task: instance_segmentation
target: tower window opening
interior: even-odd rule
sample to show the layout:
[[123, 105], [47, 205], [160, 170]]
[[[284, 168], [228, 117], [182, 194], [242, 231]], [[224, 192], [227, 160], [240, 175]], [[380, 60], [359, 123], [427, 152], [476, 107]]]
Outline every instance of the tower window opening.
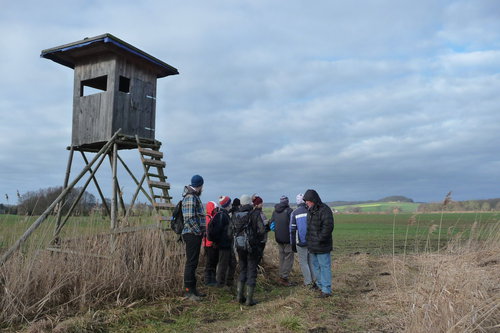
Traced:
[[103, 76], [102, 76], [91, 79], [81, 81], [81, 96], [86, 96], [90, 95], [107, 91], [107, 75]]
[[125, 76], [120, 76], [119, 79], [119, 91], [122, 92], [126, 93], [130, 93], [130, 78], [124, 77]]

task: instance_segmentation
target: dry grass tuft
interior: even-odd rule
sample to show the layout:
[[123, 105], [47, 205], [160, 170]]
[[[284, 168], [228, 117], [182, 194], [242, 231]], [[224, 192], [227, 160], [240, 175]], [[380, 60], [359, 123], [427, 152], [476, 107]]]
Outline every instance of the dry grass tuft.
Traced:
[[[451, 242], [445, 250], [438, 254], [423, 254], [406, 257], [405, 262], [396, 257], [393, 275], [398, 288], [396, 292], [386, 296], [387, 303], [390, 298], [399, 300], [399, 308], [404, 317], [403, 330], [407, 332], [492, 332], [500, 330], [500, 257], [500, 223], [487, 230], [478, 230], [478, 226], [473, 226], [470, 239], [466, 242]], [[486, 241], [480, 238], [487, 234]]]
[[162, 296], [172, 295], [175, 291], [181, 289], [182, 281], [182, 244], [175, 241], [173, 235], [157, 230], [149, 230], [131, 234], [94, 236], [63, 243], [58, 252], [37, 249], [15, 254], [0, 270], [0, 323], [9, 324], [21, 322], [32, 322], [48, 316], [66, 316], [105, 304], [114, 304], [118, 306], [125, 306], [142, 299], [150, 299]]

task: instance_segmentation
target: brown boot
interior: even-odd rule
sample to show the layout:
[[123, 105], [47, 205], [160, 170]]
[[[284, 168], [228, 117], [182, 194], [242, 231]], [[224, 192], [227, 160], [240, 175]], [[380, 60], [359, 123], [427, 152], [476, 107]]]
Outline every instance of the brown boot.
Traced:
[[278, 281], [278, 282], [280, 285], [288, 287], [292, 285], [290, 283], [288, 279], [289, 278], [286, 278], [280, 277]]

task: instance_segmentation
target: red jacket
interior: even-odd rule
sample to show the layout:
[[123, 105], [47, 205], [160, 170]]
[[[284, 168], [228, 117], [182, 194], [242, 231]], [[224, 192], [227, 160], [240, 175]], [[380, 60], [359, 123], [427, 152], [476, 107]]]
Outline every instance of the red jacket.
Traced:
[[[208, 230], [209, 224], [212, 217], [217, 213], [217, 209], [218, 207], [217, 203], [213, 201], [209, 201], [206, 205], [206, 230]], [[205, 247], [211, 247], [213, 246], [213, 242], [208, 240], [205, 232], [205, 234], [202, 240], [202, 246]]]

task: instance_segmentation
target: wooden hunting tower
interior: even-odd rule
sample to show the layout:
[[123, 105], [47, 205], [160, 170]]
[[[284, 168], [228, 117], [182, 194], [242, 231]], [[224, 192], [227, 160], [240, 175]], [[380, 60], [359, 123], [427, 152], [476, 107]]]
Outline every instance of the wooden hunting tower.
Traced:
[[[93, 181], [111, 221], [111, 239], [114, 240], [116, 235], [147, 229], [151, 227], [147, 225], [131, 226], [128, 219], [134, 207], [138, 195], [141, 191], [154, 208], [157, 223], [152, 226], [162, 228], [162, 223], [171, 220], [167, 213], [174, 207], [169, 194], [170, 185], [164, 172], [166, 164], [163, 160], [164, 155], [159, 150], [161, 143], [155, 137], [156, 80], [165, 76], [178, 74], [177, 69], [132, 46], [110, 34], [104, 34], [42, 51], [40, 56], [74, 69], [74, 83], [72, 141], [62, 193], [56, 198], [30, 227], [0, 258], [0, 267], [26, 240], [40, 225], [52, 211], [57, 211], [56, 226], [52, 243], [57, 247], [48, 249], [55, 252], [74, 253], [63, 249], [59, 234], [71, 215], [90, 182]], [[111, 207], [109, 208], [95, 174], [107, 156], [110, 160], [112, 171]], [[123, 165], [137, 186], [130, 204], [126, 206], [120, 189], [117, 172], [119, 162]], [[136, 178], [119, 155], [117, 150], [138, 148], [143, 172], [142, 177]], [[63, 220], [62, 211], [67, 195], [85, 175], [89, 176], [80, 191]], [[70, 182], [70, 177], [74, 151], [79, 151], [85, 163], [83, 170]], [[96, 153], [90, 162], [86, 156], [85, 152]], [[149, 192], [144, 189], [143, 184], [147, 185]]]
[[[72, 145], [76, 150], [89, 151], [95, 151], [102, 147], [113, 135], [117, 130], [121, 128], [120, 136], [135, 138], [136, 134], [143, 141], [155, 141], [156, 80], [165, 76], [178, 74], [177, 69], [140, 50], [110, 34], [105, 34], [89, 38], [42, 51], [40, 56], [74, 69], [73, 121], [72, 128]], [[137, 147], [127, 145], [126, 140], [118, 145], [118, 149]]]

